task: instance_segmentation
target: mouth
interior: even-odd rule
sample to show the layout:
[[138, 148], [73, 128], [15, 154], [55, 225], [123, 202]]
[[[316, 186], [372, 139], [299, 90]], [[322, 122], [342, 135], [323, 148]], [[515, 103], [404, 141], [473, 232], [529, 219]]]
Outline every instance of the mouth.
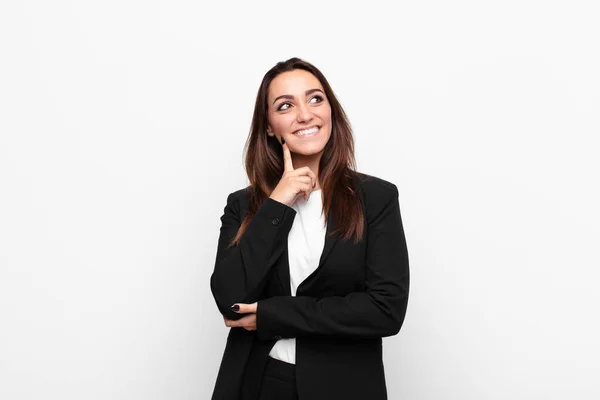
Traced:
[[315, 125], [293, 132], [294, 137], [295, 136], [304, 138], [313, 136], [317, 134], [320, 130], [320, 126]]

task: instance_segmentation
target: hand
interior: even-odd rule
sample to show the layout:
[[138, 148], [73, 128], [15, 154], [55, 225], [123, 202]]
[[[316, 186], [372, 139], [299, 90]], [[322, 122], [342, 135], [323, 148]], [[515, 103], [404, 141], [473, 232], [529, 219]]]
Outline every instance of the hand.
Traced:
[[258, 303], [256, 302], [252, 304], [247, 304], [237, 303], [239, 310], [234, 310], [234, 311], [241, 314], [250, 314], [243, 317], [238, 320], [231, 320], [225, 317], [224, 318], [225, 325], [228, 327], [242, 327], [248, 331], [252, 331], [256, 330], [256, 315]]
[[299, 195], [303, 195], [305, 200], [308, 200], [313, 189], [316, 185], [317, 178], [315, 173], [307, 166], [295, 170], [293, 166], [291, 154], [286, 143], [282, 145], [283, 150], [284, 166], [284, 172], [278, 184], [269, 197], [289, 206], [294, 203]]

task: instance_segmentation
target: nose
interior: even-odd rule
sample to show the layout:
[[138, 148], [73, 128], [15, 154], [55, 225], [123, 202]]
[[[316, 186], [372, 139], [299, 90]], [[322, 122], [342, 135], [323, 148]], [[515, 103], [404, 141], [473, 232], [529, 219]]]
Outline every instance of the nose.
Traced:
[[302, 103], [301, 105], [300, 103], [297, 109], [298, 110], [297, 117], [297, 121], [300, 122], [304, 121], [308, 121], [313, 118], [312, 117], [312, 113], [310, 109], [309, 109], [307, 105]]

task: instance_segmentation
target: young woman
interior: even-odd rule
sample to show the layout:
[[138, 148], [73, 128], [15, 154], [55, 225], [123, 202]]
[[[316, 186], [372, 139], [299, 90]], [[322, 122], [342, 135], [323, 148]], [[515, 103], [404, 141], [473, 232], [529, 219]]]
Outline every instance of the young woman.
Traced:
[[409, 262], [396, 185], [388, 181], [356, 171], [351, 127], [341, 106], [324, 76], [315, 66], [297, 57], [277, 64], [266, 73], [258, 91], [250, 134], [246, 146], [246, 168], [251, 185], [229, 194], [222, 218], [215, 265], [211, 280], [211, 289], [218, 308], [230, 330], [212, 398], [220, 400], [315, 400], [356, 399], [381, 400], [387, 398], [382, 352], [382, 338], [397, 334], [403, 323], [407, 307], [409, 284]]

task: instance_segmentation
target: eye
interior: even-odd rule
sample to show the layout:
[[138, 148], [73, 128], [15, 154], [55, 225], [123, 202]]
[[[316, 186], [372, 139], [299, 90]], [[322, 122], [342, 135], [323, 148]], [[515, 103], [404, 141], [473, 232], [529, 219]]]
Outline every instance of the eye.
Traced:
[[277, 109], [279, 111], [284, 111], [288, 109], [286, 108], [281, 108], [285, 105], [289, 105], [288, 106], [291, 104], [287, 103], [281, 103]]
[[[290, 103], [284, 102], [285, 103], [281, 103], [277, 109], [277, 111], [284, 111], [288, 110], [291, 106]], [[317, 100], [316, 104], [320, 103], [324, 101], [324, 98], [318, 94], [309, 100], [314, 104], [315, 104], [315, 102], [312, 102], [312, 100], [318, 99], [318, 102]], [[282, 107], [286, 106], [287, 105], [286, 109]]]

